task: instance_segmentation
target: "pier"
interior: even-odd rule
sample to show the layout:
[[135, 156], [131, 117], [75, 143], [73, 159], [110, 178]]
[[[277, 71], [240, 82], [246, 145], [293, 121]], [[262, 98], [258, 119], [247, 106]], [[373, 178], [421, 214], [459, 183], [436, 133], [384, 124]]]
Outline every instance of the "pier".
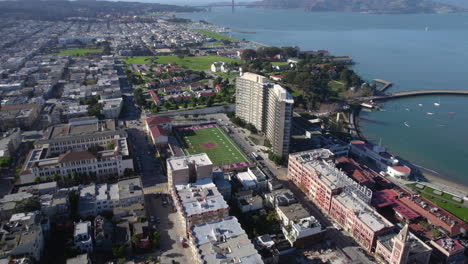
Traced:
[[372, 80], [376, 83], [382, 84], [384, 86], [381, 88], [376, 90], [379, 92], [384, 92], [393, 85], [393, 83], [380, 79], [374, 79]]
[[418, 90], [416, 91], [409, 91], [390, 93], [380, 96], [375, 96], [363, 98], [360, 98], [360, 100], [365, 101], [373, 100], [374, 101], [386, 101], [399, 98], [408, 97], [420, 96], [433, 95], [455, 95], [468, 96], [468, 90]]

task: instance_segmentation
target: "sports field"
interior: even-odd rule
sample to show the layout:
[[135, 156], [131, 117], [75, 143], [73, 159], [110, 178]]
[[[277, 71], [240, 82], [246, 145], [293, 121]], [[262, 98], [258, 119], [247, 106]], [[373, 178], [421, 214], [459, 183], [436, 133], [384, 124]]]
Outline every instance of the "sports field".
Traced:
[[218, 166], [226, 168], [234, 168], [248, 165], [248, 159], [222, 130], [215, 125], [205, 125], [203, 126], [196, 126], [185, 128], [181, 128], [177, 129], [177, 137], [187, 155], [191, 155], [201, 153], [206, 153], [212, 161], [214, 166]]

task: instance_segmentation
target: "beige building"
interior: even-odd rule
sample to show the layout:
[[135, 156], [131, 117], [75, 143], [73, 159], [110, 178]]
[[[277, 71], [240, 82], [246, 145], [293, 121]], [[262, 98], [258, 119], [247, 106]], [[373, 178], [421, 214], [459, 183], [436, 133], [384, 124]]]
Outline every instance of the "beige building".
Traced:
[[85, 117], [83, 118], [79, 118], [71, 119], [68, 124], [63, 124], [50, 127], [46, 132], [44, 138], [37, 141], [34, 144], [36, 148], [48, 148], [48, 152], [47, 155], [54, 154], [61, 154], [67, 151], [81, 151], [96, 147], [106, 148], [111, 144], [115, 144], [116, 139], [124, 138], [128, 137], [125, 131], [116, 127], [115, 120], [111, 119], [101, 121], [94, 117]]
[[270, 82], [266, 77], [251, 73], [243, 73], [236, 81], [236, 115], [245, 121], [253, 124], [258, 130], [263, 131], [272, 144], [272, 150], [276, 155], [285, 156], [289, 153], [290, 135], [294, 100], [287, 90], [279, 85]]
[[432, 251], [432, 249], [408, 230], [408, 225], [405, 225], [401, 231], [397, 234], [391, 234], [384, 236], [378, 237], [375, 253], [377, 259], [380, 263], [393, 264], [397, 264], [416, 263], [425, 264], [429, 263]]
[[176, 184], [194, 183], [195, 182], [207, 178], [212, 178], [213, 165], [207, 154], [203, 153], [194, 155], [178, 157], [174, 157], [167, 160], [167, 170], [169, 186], [172, 186]]

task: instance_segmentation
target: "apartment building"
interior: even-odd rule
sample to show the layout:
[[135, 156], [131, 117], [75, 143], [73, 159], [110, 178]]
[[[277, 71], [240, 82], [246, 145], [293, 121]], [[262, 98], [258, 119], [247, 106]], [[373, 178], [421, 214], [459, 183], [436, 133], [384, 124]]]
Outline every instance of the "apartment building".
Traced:
[[[9, 221], [5, 222], [0, 225], [0, 258], [28, 257], [37, 262], [41, 260], [44, 247], [44, 238], [45, 234], [48, 230], [48, 222], [40, 214], [36, 212], [26, 213], [21, 213], [12, 215]], [[44, 220], [44, 224], [41, 224], [42, 220]]]
[[358, 184], [341, 171], [336, 168], [332, 161], [334, 156], [332, 152], [326, 149], [318, 149], [310, 151], [291, 154], [289, 157], [288, 172], [288, 178], [303, 190], [324, 213], [328, 213], [331, 205], [332, 197], [343, 191], [345, 187], [350, 188], [354, 188], [361, 197], [360, 198], [369, 204], [372, 196], [372, 191], [366, 187]]
[[236, 115], [245, 121], [252, 124], [260, 131], [264, 132], [271, 144], [273, 153], [279, 156], [285, 156], [289, 153], [290, 135], [294, 100], [287, 90], [279, 85], [270, 82], [266, 77], [251, 73], [244, 73], [236, 79]]
[[31, 129], [34, 123], [38, 120], [40, 113], [42, 109], [42, 105], [38, 104], [21, 104], [19, 105], [2, 105], [0, 112], [0, 130], [4, 131], [13, 128], [18, 127], [22, 129]]
[[385, 234], [389, 232], [393, 229], [393, 225], [369, 206], [372, 196], [372, 191], [366, 187], [361, 185], [336, 168], [333, 162], [333, 155], [331, 151], [324, 149], [320, 149], [305, 152], [290, 154], [289, 161], [288, 178], [304, 191], [318, 207], [322, 212], [328, 215], [348, 232], [353, 235], [354, 239], [366, 250], [370, 252], [375, 248], [375, 243], [377, 236]]
[[387, 234], [393, 230], [394, 225], [379, 214], [371, 207], [369, 206], [352, 192], [345, 191], [340, 194], [333, 197], [329, 214], [334, 221], [351, 235], [358, 244], [367, 251], [371, 252], [375, 247], [376, 240], [378, 236]]
[[103, 212], [111, 212], [117, 208], [128, 208], [134, 205], [144, 205], [143, 190], [139, 178], [133, 178], [135, 179], [122, 180], [115, 184], [93, 184], [81, 187], [79, 193], [78, 214], [84, 218], [97, 215]]
[[102, 106], [102, 108], [101, 112], [106, 118], [113, 119], [118, 118], [122, 109], [123, 103], [123, 99], [121, 98], [112, 98], [114, 99], [109, 99], [99, 100], [99, 102]]
[[170, 187], [176, 184], [193, 183], [198, 180], [202, 180], [207, 178], [212, 179], [213, 165], [207, 154], [203, 153], [194, 155], [178, 157], [174, 157], [167, 160], [167, 166], [168, 182]]
[[229, 207], [223, 197], [210, 178], [206, 178], [193, 183], [178, 184], [173, 186], [173, 199], [176, 207], [181, 216], [186, 228], [187, 232], [189, 231], [191, 226], [223, 219], [229, 216]]
[[230, 217], [224, 219], [193, 226], [190, 230], [189, 238], [190, 238], [192, 247], [191, 247], [194, 254], [196, 263], [201, 264], [210, 263], [210, 264], [233, 263], [256, 264], [262, 264], [263, 260], [256, 250], [245, 232], [235, 217]]
[[75, 246], [79, 248], [83, 253], [89, 253], [93, 252], [93, 245], [91, 233], [91, 222], [89, 221], [82, 222], [80, 221], [81, 222], [75, 223], [74, 232], [74, 242]]

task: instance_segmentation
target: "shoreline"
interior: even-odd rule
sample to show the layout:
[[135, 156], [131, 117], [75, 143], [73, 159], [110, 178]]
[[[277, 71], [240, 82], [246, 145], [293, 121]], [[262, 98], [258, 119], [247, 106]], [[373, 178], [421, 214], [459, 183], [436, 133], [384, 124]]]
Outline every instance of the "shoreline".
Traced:
[[[437, 171], [427, 168], [421, 166], [411, 162], [412, 161], [407, 161], [411, 167], [415, 168], [419, 171], [411, 173], [416, 179], [412, 182], [420, 182], [436, 186], [440, 189], [448, 189], [448, 191], [463, 197], [467, 196], [468, 190], [468, 186], [467, 184], [455, 179], [445, 177]], [[359, 123], [360, 119], [358, 111], [357, 114], [354, 118], [354, 126], [356, 133], [360, 139], [369, 142], [374, 143], [364, 137], [360, 130]]]
[[[422, 182], [433, 185], [448, 189], [453, 188], [459, 193], [464, 194], [461, 196], [465, 197], [468, 192], [468, 184], [449, 178], [445, 177], [441, 174], [433, 170], [420, 166], [408, 161], [411, 167], [416, 168], [418, 171], [414, 174], [414, 177]], [[371, 142], [364, 137], [361, 131], [359, 126], [360, 118], [360, 109], [352, 112], [353, 118], [352, 122], [353, 124], [354, 133], [356, 137], [363, 140], [367, 142]], [[246, 39], [245, 41], [266, 47], [270, 47], [271, 46], [262, 43]], [[224, 27], [228, 30], [234, 32], [239, 32], [239, 31], [228, 27]], [[219, 27], [223, 27], [212, 23], [209, 24]], [[242, 41], [235, 37], [229, 36], [240, 41]], [[462, 186], [462, 190], [460, 190], [460, 186]]]

